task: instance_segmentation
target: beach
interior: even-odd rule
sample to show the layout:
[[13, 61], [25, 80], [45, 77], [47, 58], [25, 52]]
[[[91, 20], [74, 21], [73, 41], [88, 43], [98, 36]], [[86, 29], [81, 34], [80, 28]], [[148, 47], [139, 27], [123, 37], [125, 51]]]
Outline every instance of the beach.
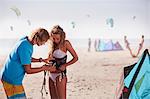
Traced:
[[[67, 85], [67, 99], [114, 99], [115, 97], [116, 89], [118, 85], [121, 75], [123, 71], [123, 67], [133, 64], [138, 61], [138, 60], [145, 48], [144, 47], [137, 58], [132, 58], [127, 49], [118, 51], [117, 51], [95, 52], [93, 48], [89, 53], [86, 48], [75, 48], [76, 51], [79, 57], [79, 61], [74, 64], [67, 67], [67, 74], [68, 78]], [[43, 77], [44, 73], [40, 72], [41, 73], [25, 75], [25, 77], [23, 81], [24, 88], [28, 99], [42, 99], [40, 89], [41, 91], [43, 81]], [[3, 87], [2, 88], [2, 84], [0, 81], [0, 99], [6, 99], [6, 98]], [[0, 61], [0, 68], [1, 70], [3, 64], [6, 57], [7, 56], [1, 56]], [[33, 63], [32, 66], [35, 67], [41, 66], [45, 63]], [[44, 92], [44, 99], [50, 99], [49, 93], [47, 96]], [[48, 78], [47, 80], [46, 88], [48, 92]], [[70, 54], [68, 60], [72, 58]]]
[[[139, 98], [138, 91], [143, 97], [150, 96], [144, 88], [147, 88], [150, 93], [150, 86], [149, 79], [147, 79], [150, 74], [148, 71], [149, 61], [147, 56], [141, 59], [143, 53], [146, 48], [150, 51], [150, 0], [0, 0], [0, 39], [0, 99], [7, 99], [1, 80], [1, 70], [3, 69], [6, 59], [10, 53], [17, 46], [15, 57], [10, 56], [8, 57], [14, 59], [13, 64], [16, 58], [23, 64], [28, 64], [29, 53], [32, 53], [32, 45], [34, 45], [32, 57], [40, 60], [36, 61], [43, 61], [39, 58], [45, 59], [48, 58], [50, 51], [52, 56], [52, 49], [60, 49], [64, 51], [67, 49], [67, 62], [72, 59], [70, 52], [74, 55], [75, 59], [68, 64], [76, 61], [77, 57], [72, 48], [75, 50], [78, 56], [78, 61], [67, 67], [67, 99], [116, 99], [116, 96], [120, 97], [124, 83], [129, 88], [129, 90], [125, 89], [124, 92], [132, 92], [131, 88], [133, 88], [133, 97], [136, 93]], [[25, 74], [23, 81], [23, 85], [27, 99], [50, 99], [49, 88], [48, 83], [49, 79], [49, 75], [46, 76], [46, 85], [45, 87], [48, 94], [43, 90], [43, 98], [41, 92], [42, 86], [44, 79], [44, 72], [40, 72], [34, 74]], [[124, 76], [124, 67], [133, 65], [138, 62], [139, 59], [141, 61], [135, 67], [128, 78], [136, 78], [131, 81], [127, 79], [125, 83], [123, 78]], [[22, 67], [12, 66], [13, 69], [11, 74], [6, 71], [9, 77], [7, 79], [19, 76], [17, 80], [20, 80], [22, 75], [18, 73]], [[32, 63], [30, 67], [41, 67], [46, 63], [40, 62], [36, 63]], [[20, 39], [22, 43], [24, 37], [28, 37], [28, 43], [20, 44]], [[66, 53], [61, 54], [59, 50], [57, 59], [66, 55]], [[32, 73], [38, 71], [31, 69], [26, 68], [28, 73]], [[50, 39], [47, 43], [48, 36], [45, 29], [49, 32]], [[25, 54], [25, 60], [19, 59]], [[88, 49], [89, 45], [91, 49], [89, 53]], [[140, 53], [138, 55], [138, 49], [141, 49]], [[115, 51], [105, 51], [113, 49]], [[144, 68], [140, 68], [144, 64]], [[138, 66], [141, 71], [139, 73]], [[42, 31], [35, 31], [39, 29]], [[17, 81], [13, 82], [17, 84]]]

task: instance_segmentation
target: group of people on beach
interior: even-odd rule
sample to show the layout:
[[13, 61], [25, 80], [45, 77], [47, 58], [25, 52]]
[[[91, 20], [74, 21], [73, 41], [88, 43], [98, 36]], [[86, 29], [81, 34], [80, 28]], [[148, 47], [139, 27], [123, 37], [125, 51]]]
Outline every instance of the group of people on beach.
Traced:
[[[1, 71], [1, 81], [7, 97], [9, 99], [27, 99], [23, 85], [23, 81], [25, 73], [26, 74], [32, 74], [44, 71], [46, 71], [50, 72], [49, 79], [49, 91], [51, 99], [66, 99], [66, 94], [67, 74], [67, 67], [71, 65], [77, 61], [78, 60], [78, 56], [76, 52], [72, 46], [69, 40], [66, 40], [66, 34], [63, 29], [63, 28], [58, 25], [57, 25], [52, 28], [52, 29], [50, 33], [45, 29], [43, 28], [39, 28], [31, 32], [31, 35], [22, 38], [17, 42], [15, 46], [11, 52], [8, 56], [5, 62]], [[52, 48], [52, 52], [48, 53], [48, 57], [46, 59], [40, 58], [34, 58], [32, 57], [33, 51], [33, 45], [37, 45], [40, 46], [45, 44], [50, 39], [53, 43]], [[37, 67], [33, 68], [31, 65], [32, 62], [43, 62], [44, 65], [40, 66], [42, 67]], [[67, 51], [68, 53], [69, 51], [73, 58], [71, 60], [67, 61]]]
[[[95, 51], [98, 51], [98, 48], [100, 44], [100, 39], [95, 39], [94, 46]], [[91, 50], [92, 39], [90, 37], [88, 40], [88, 52], [92, 51]]]

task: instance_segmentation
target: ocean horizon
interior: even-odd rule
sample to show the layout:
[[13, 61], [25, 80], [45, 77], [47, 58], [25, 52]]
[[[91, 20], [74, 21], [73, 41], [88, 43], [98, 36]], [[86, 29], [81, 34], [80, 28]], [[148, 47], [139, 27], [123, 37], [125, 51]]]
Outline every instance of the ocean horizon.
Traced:
[[[15, 38], [9, 39], [8, 39], [2, 38], [4, 39], [0, 39], [0, 55], [5, 55], [9, 54], [11, 50], [12, 50], [15, 45], [15, 43], [20, 39], [13, 39]], [[69, 39], [69, 40], [74, 48], [76, 49], [80, 48], [84, 48], [86, 49], [88, 48], [88, 44], [89, 40], [88, 38], [80, 39], [82, 38], [79, 38], [75, 39]], [[39, 49], [41, 53], [43, 53], [48, 52], [48, 48], [49, 49], [47, 45], [47, 44], [41, 46], [40, 47], [35, 45], [34, 47], [34, 51], [35, 55], [37, 51], [38, 54], [40, 52], [38, 51]], [[130, 47], [138, 47], [141, 40], [139, 39], [128, 39], [129, 43], [130, 43]], [[124, 50], [125, 48], [124, 40], [122, 39], [111, 39], [113, 41], [114, 43], [118, 41], [123, 48]], [[150, 39], [145, 39], [144, 42], [144, 47], [146, 48], [150, 48]], [[95, 40], [101, 40], [99, 39], [91, 39], [91, 48], [94, 49], [94, 44]], [[101, 39], [102, 40], [106, 42], [108, 42], [110, 39]]]

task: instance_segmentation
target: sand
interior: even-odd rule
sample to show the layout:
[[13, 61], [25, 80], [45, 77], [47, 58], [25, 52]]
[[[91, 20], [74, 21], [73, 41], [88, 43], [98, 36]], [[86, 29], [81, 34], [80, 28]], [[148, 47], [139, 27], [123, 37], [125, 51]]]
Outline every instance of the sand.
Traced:
[[[67, 87], [67, 99], [114, 99], [115, 97], [116, 89], [118, 85], [123, 68], [124, 67], [130, 65], [134, 63], [138, 60], [141, 55], [144, 48], [143, 49], [137, 58], [132, 58], [130, 55], [128, 50], [117, 51], [101, 52], [95, 52], [92, 48], [92, 52], [87, 52], [87, 49], [83, 48], [75, 48], [79, 57], [79, 61], [72, 65], [70, 65], [67, 69], [68, 80]], [[40, 73], [27, 75], [26, 74], [23, 82], [24, 86], [27, 96], [28, 99], [42, 99], [41, 94], [40, 92], [43, 80], [43, 72]], [[6, 99], [4, 91], [1, 82], [0, 83], [0, 99]], [[3, 63], [6, 56], [4, 56], [0, 58], [0, 70], [1, 68]], [[47, 96], [44, 93], [44, 98], [46, 99], [50, 99], [49, 93]], [[43, 64], [32, 64], [33, 67], [41, 66]], [[48, 86], [46, 86], [47, 91], [48, 90]], [[69, 55], [69, 59], [71, 58]]]

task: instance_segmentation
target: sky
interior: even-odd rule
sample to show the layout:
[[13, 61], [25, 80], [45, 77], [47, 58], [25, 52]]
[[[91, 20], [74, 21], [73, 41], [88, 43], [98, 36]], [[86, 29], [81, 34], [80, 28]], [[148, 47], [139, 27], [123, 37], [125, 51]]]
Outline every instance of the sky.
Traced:
[[[19, 38], [26, 35], [29, 35], [31, 31], [39, 27], [42, 27], [50, 31], [53, 26], [58, 24], [59, 25], [63, 28], [66, 33], [68, 39], [69, 38], [123, 38], [124, 35], [126, 35], [130, 38], [138, 38], [142, 36], [140, 35], [145, 35], [146, 38], [150, 39], [150, 28], [149, 30], [150, 24], [150, 0], [0, 0], [0, 34], [0, 38]], [[21, 15], [17, 16], [15, 12], [9, 8], [11, 8], [12, 7], [17, 7], [21, 13]], [[110, 26], [110, 23], [106, 24], [108, 23], [105, 21], [109, 19], [113, 19], [113, 27]], [[31, 25], [28, 24], [27, 20], [31, 21]], [[12, 32], [11, 28], [12, 26], [13, 30]], [[71, 23], [73, 22], [74, 24]]]

